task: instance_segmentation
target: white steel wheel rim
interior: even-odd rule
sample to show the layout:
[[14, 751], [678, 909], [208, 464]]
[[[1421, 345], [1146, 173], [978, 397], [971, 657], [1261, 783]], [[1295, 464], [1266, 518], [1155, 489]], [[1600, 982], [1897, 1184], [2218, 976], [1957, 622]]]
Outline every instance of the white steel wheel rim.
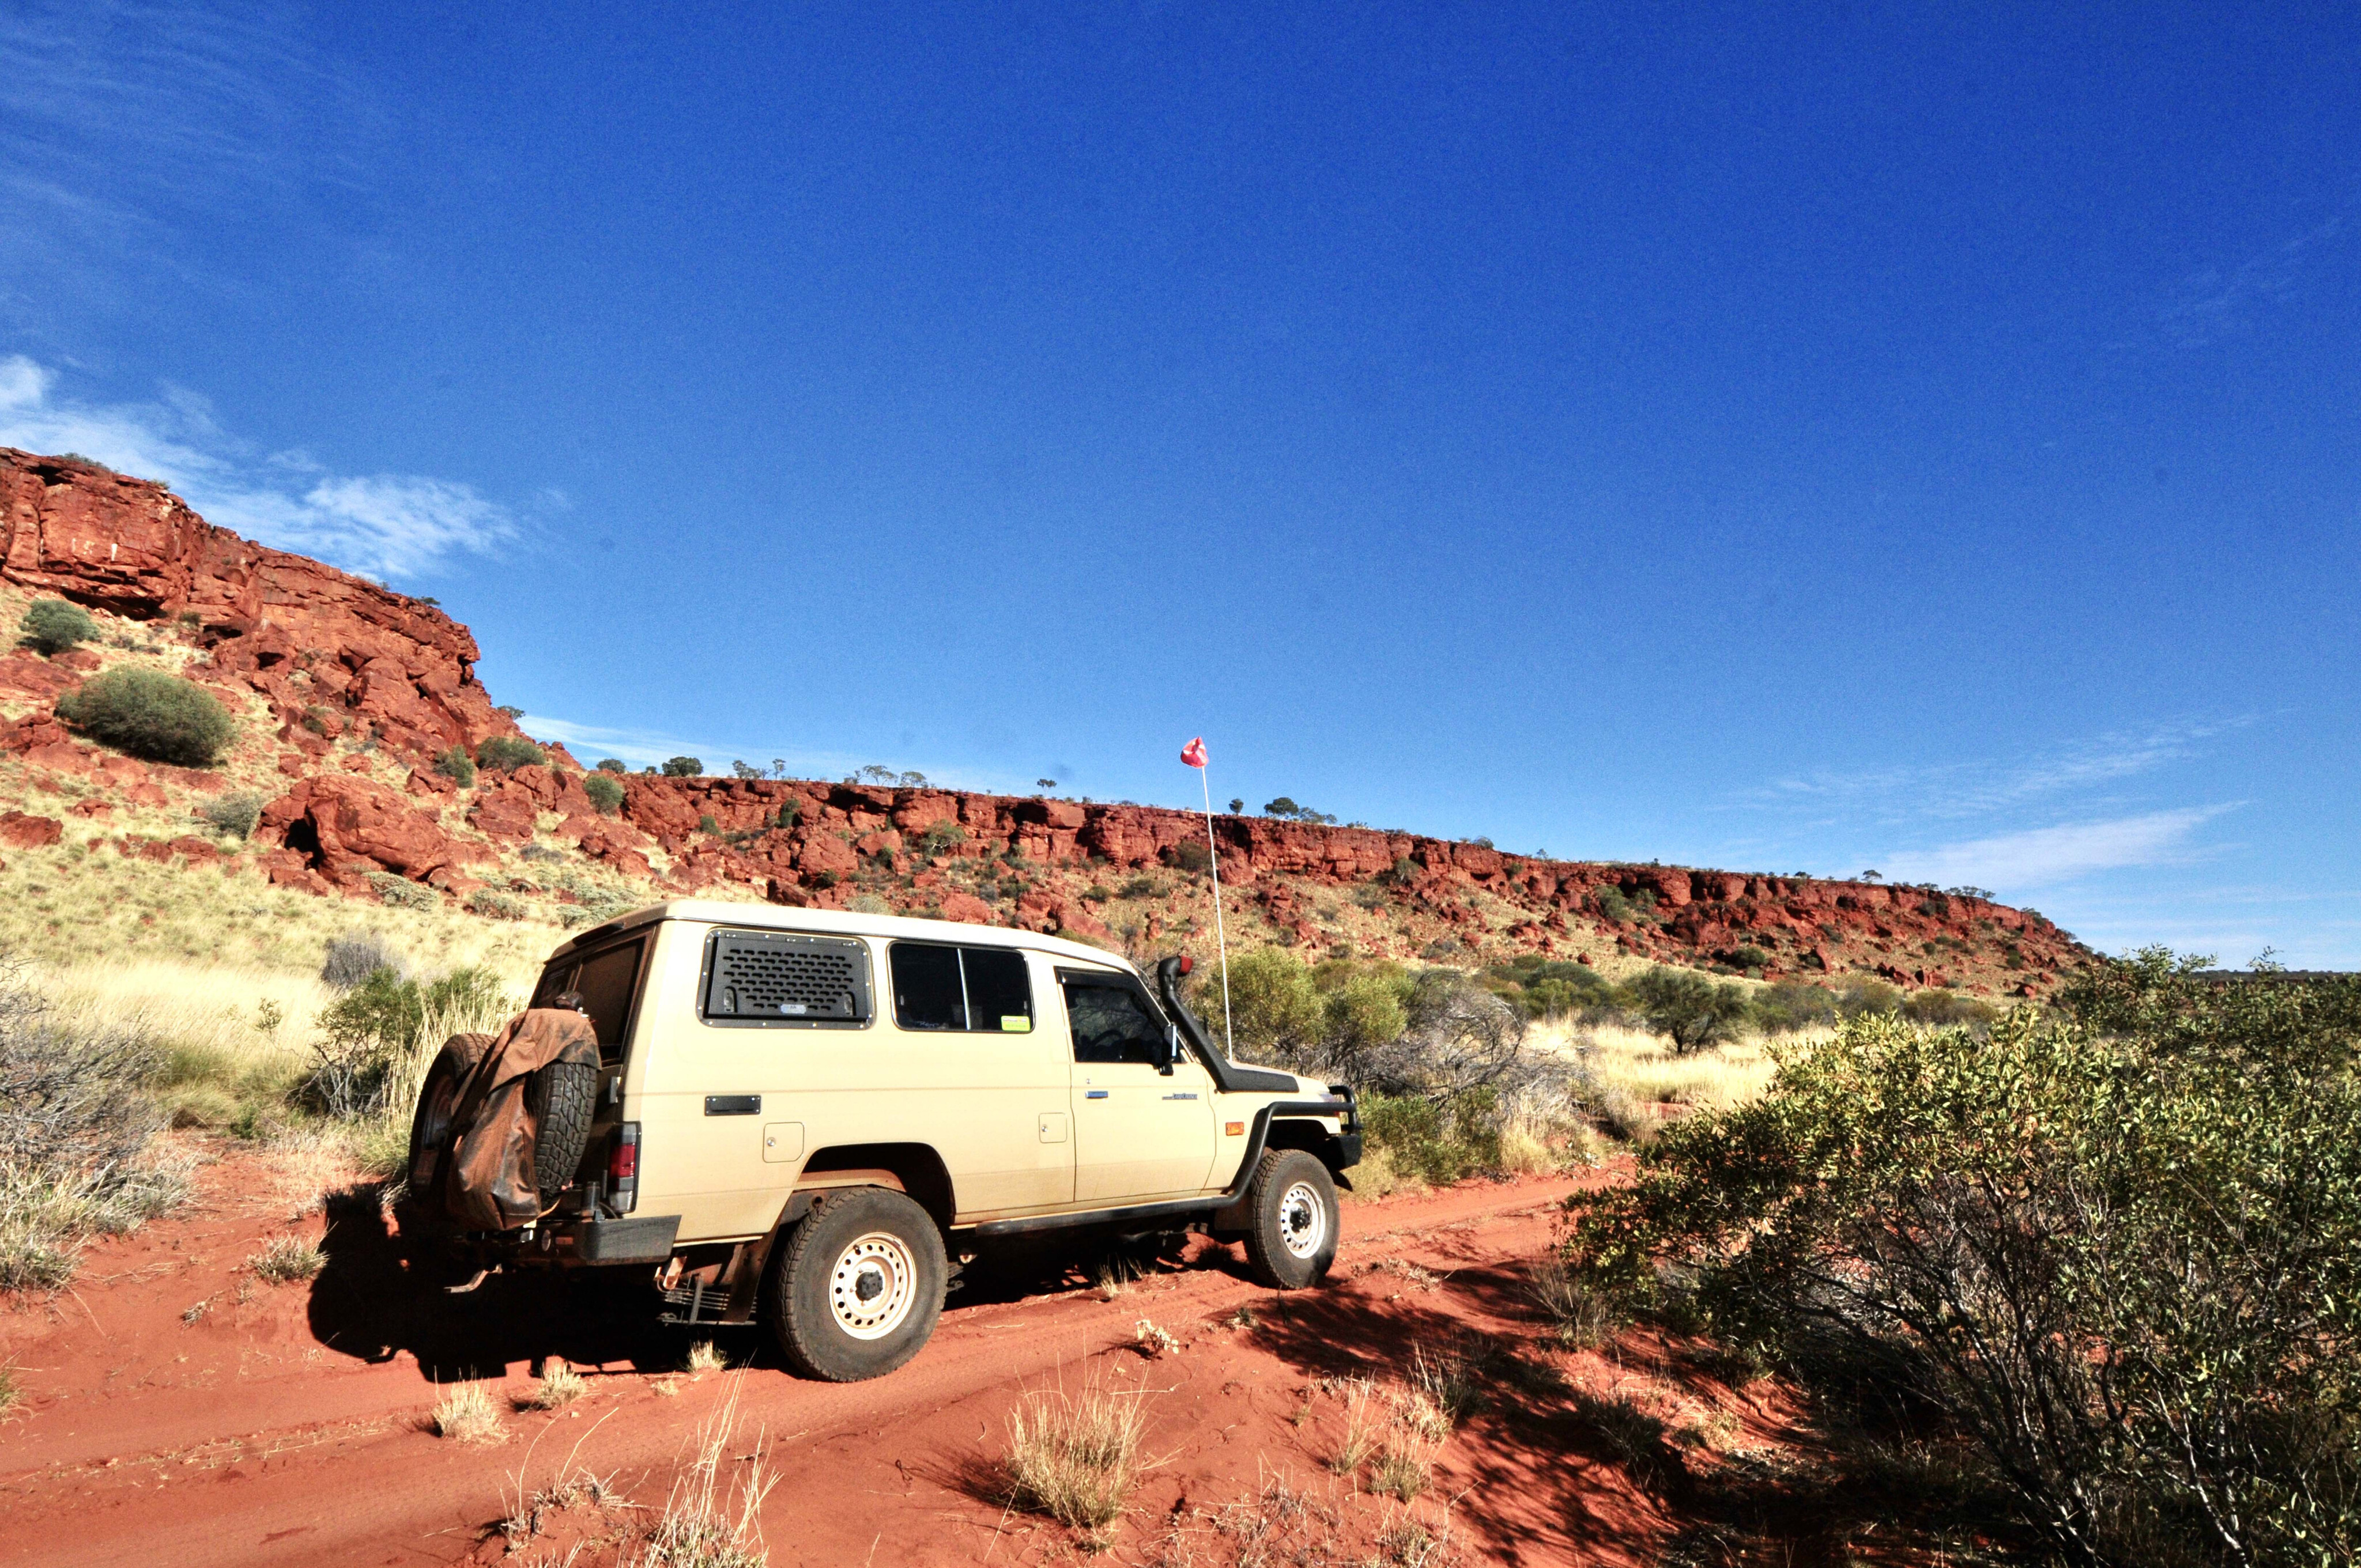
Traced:
[[912, 1252], [898, 1236], [875, 1231], [857, 1238], [843, 1250], [830, 1273], [829, 1301], [837, 1326], [852, 1338], [872, 1342], [890, 1334], [906, 1321], [917, 1299], [917, 1265]]
[[1328, 1211], [1321, 1196], [1310, 1182], [1297, 1182], [1288, 1189], [1280, 1200], [1278, 1218], [1279, 1239], [1287, 1253], [1299, 1259], [1310, 1259], [1317, 1255], [1326, 1239]]

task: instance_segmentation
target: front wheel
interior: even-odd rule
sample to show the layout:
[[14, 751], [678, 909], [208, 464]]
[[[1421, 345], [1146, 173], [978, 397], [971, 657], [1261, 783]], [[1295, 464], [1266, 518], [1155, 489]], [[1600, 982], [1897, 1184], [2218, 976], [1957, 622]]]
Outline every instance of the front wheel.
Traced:
[[1265, 1151], [1246, 1193], [1251, 1225], [1246, 1236], [1246, 1256], [1252, 1277], [1259, 1284], [1277, 1289], [1299, 1289], [1318, 1284], [1328, 1273], [1338, 1247], [1338, 1207], [1334, 1182], [1324, 1163], [1302, 1150], [1276, 1149]]
[[930, 1337], [940, 1313], [949, 1268], [942, 1239], [930, 1215], [908, 1197], [884, 1188], [851, 1188], [827, 1195], [792, 1232], [765, 1287], [766, 1316], [778, 1346], [796, 1371], [835, 1383], [862, 1380], [888, 1374], [911, 1359]]

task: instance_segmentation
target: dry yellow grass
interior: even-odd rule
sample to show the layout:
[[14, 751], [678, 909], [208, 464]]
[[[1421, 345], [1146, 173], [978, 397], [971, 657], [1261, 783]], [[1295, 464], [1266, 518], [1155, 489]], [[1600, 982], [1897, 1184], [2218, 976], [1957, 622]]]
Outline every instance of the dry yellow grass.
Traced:
[[485, 1443], [504, 1441], [506, 1434], [497, 1406], [483, 1384], [472, 1383], [458, 1386], [435, 1407], [431, 1419], [436, 1434], [466, 1443]]
[[1120, 1517], [1141, 1468], [1146, 1420], [1140, 1397], [1092, 1382], [1075, 1398], [1060, 1391], [1028, 1394], [1010, 1416], [1008, 1446], [1002, 1464], [1014, 1502], [1080, 1530], [1103, 1531]]
[[[1529, 1036], [1529, 1048], [1582, 1066], [1601, 1089], [1621, 1093], [1641, 1103], [1674, 1103], [1702, 1109], [1719, 1109], [1743, 1103], [1760, 1095], [1776, 1069], [1763, 1039], [1752, 1038], [1686, 1057], [1675, 1055], [1664, 1036], [1614, 1025], [1582, 1025], [1553, 1019], [1534, 1025]], [[1813, 1036], [1794, 1036], [1798, 1045], [1808, 1044]]]

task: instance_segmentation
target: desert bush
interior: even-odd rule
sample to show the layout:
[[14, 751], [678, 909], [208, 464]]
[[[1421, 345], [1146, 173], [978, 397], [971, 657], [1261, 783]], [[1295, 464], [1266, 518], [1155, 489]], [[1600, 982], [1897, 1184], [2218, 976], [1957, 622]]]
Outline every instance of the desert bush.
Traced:
[[1902, 1015], [1914, 1022], [1929, 1025], [1961, 1025], [1981, 1027], [1988, 1026], [1999, 1016], [1999, 1009], [1981, 999], [1941, 987], [1929, 987], [1911, 992], [1902, 1003]]
[[1635, 1008], [1653, 1028], [1671, 1037], [1675, 1053], [1684, 1054], [1703, 1050], [1734, 1038], [1750, 1010], [1744, 989], [1731, 982], [1717, 982], [1693, 970], [1657, 966], [1631, 981], [1629, 989]]
[[508, 736], [491, 736], [478, 745], [475, 760], [481, 768], [500, 772], [510, 772], [523, 766], [544, 764], [547, 759], [544, 750], [528, 740]]
[[477, 779], [477, 764], [461, 746], [452, 746], [437, 756], [434, 764], [435, 772], [451, 779], [462, 788], [472, 788]]
[[1322, 1024], [1332, 1052], [1341, 1057], [1355, 1058], [1400, 1037], [1408, 1026], [1403, 993], [1407, 986], [1385, 973], [1362, 973], [1351, 976], [1328, 992], [1322, 1003]]
[[146, 1037], [125, 1031], [72, 1033], [52, 1023], [44, 999], [25, 984], [16, 966], [0, 962], [0, 1291], [62, 1288], [75, 1272], [78, 1244], [89, 1234], [126, 1233], [180, 1200], [187, 1188], [181, 1173], [151, 1160], [148, 1146], [165, 1119], [142, 1088], [160, 1057]]
[[96, 624], [83, 608], [58, 598], [34, 600], [22, 618], [19, 627], [27, 641], [44, 654], [53, 655], [99, 635]]
[[1303, 1059], [1321, 1047], [1324, 1020], [1323, 1008], [1311, 972], [1298, 958], [1282, 948], [1267, 948], [1241, 956], [1230, 963], [1228, 980], [1231, 1028], [1240, 1048], [1282, 1063]]
[[1620, 889], [1612, 886], [1601, 886], [1594, 891], [1591, 900], [1593, 907], [1600, 916], [1611, 922], [1627, 924], [1634, 918], [1633, 906]]
[[347, 991], [368, 980], [380, 970], [391, 970], [398, 980], [407, 974], [407, 964], [383, 934], [372, 931], [348, 933], [328, 941], [319, 979], [329, 986]]
[[1827, 988], [1807, 982], [1786, 981], [1766, 987], [1751, 999], [1751, 1021], [1764, 1035], [1784, 1034], [1833, 1025], [1839, 1016], [1839, 997]]
[[438, 897], [432, 888], [391, 872], [373, 872], [367, 873], [367, 880], [382, 904], [398, 907], [423, 910], [434, 907]]
[[236, 728], [226, 707], [196, 684], [152, 670], [119, 667], [102, 672], [59, 698], [55, 708], [59, 716], [95, 739], [130, 753], [154, 761], [191, 767], [211, 767], [232, 742]]
[[1191, 839], [1173, 845], [1164, 852], [1165, 861], [1173, 868], [1191, 875], [1202, 875], [1207, 873], [1212, 864], [1212, 851], [1207, 845]]
[[216, 831], [242, 839], [248, 838], [258, 822], [261, 809], [267, 803], [261, 793], [250, 791], [231, 791], [209, 799], [201, 809], [203, 819]]
[[1735, 969], [1749, 970], [1759, 970], [1768, 966], [1772, 956], [1760, 948], [1751, 945], [1741, 945], [1729, 951], [1728, 961]]
[[526, 907], [522, 900], [511, 894], [490, 888], [478, 888], [470, 893], [467, 901], [467, 908], [472, 913], [492, 919], [515, 920], [524, 918]]
[[2067, 1560], [2092, 1563], [2320, 1563], [2351, 1561], [2361, 1542], [2361, 980], [2211, 981], [2156, 949], [2069, 988], [2057, 1016], [2021, 1007], [1978, 1034], [1864, 1012], [1813, 1052], [1789, 1054], [1761, 1101], [1675, 1123], [1643, 1153], [1634, 1185], [1582, 1198], [1569, 1255], [1588, 1278], [1645, 1306], [1678, 1291], [1697, 1318], [1737, 1344], [1762, 1346], [1830, 1385], [1881, 1387], [1938, 1411]]
[[701, 777], [704, 773], [704, 765], [701, 760], [695, 757], [683, 755], [668, 759], [662, 766], [662, 773], [664, 776], [678, 777]]
[[462, 967], [423, 984], [388, 966], [374, 970], [319, 1016], [323, 1038], [313, 1045], [315, 1059], [304, 1083], [304, 1094], [318, 1109], [342, 1119], [408, 1111], [423, 1054], [460, 1026], [480, 1026], [511, 1010], [498, 974], [487, 970]]
[[945, 819], [930, 825], [909, 840], [912, 846], [919, 854], [931, 859], [950, 853], [966, 841], [967, 834], [961, 825]]
[[609, 757], [599, 760], [596, 765], [596, 772], [610, 774], [623, 774], [629, 773], [628, 765], [619, 759]]
[[436, 1434], [467, 1444], [502, 1442], [506, 1436], [498, 1408], [486, 1387], [478, 1382], [460, 1385], [435, 1406], [431, 1420]]
[[584, 776], [582, 783], [583, 791], [596, 810], [604, 815], [615, 815], [623, 805], [626, 792], [622, 784], [607, 773], [593, 773]]

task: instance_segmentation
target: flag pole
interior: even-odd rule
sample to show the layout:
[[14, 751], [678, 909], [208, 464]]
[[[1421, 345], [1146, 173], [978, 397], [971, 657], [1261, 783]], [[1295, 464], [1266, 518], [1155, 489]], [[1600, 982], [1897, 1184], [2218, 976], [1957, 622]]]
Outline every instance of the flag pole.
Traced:
[[1212, 874], [1224, 1002], [1224, 1056], [1235, 1057], [1232, 1031], [1230, 995], [1226, 970], [1226, 948], [1224, 926], [1218, 868], [1218, 849], [1215, 841], [1208, 777], [1209, 769], [1201, 765], [1198, 769], [1204, 795], [1204, 806], [1208, 830], [1209, 860]]

